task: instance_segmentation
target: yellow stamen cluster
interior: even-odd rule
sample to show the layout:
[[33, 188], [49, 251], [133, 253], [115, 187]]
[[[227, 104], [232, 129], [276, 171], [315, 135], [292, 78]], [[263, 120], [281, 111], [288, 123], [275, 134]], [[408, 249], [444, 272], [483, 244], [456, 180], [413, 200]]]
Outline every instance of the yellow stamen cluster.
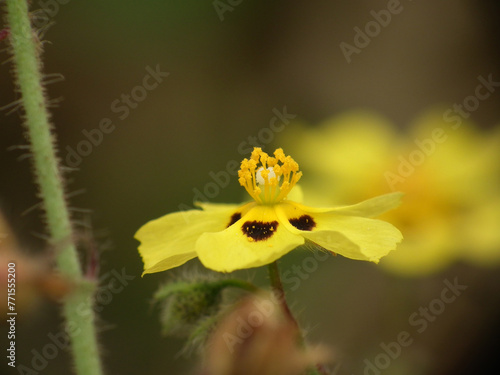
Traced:
[[[241, 167], [238, 172], [239, 182], [256, 202], [263, 204], [277, 203], [285, 199], [290, 191], [300, 178], [303, 172], [298, 171], [298, 165], [291, 156], [286, 156], [281, 148], [275, 149], [274, 156], [270, 156], [259, 147], [255, 147], [251, 155], [250, 159], [245, 158], [241, 163]], [[260, 181], [264, 180], [264, 184], [258, 182]]]

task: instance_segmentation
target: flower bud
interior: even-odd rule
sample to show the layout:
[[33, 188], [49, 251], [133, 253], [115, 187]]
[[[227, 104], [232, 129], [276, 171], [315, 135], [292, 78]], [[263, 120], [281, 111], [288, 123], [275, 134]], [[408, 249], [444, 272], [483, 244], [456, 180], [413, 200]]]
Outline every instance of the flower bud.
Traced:
[[205, 354], [203, 371], [208, 375], [289, 375], [300, 374], [320, 361], [327, 359], [327, 351], [320, 347], [312, 349], [304, 347], [296, 323], [283, 313], [281, 306], [273, 295], [269, 294], [255, 295], [250, 296], [241, 301], [236, 308], [223, 319], [209, 339]]

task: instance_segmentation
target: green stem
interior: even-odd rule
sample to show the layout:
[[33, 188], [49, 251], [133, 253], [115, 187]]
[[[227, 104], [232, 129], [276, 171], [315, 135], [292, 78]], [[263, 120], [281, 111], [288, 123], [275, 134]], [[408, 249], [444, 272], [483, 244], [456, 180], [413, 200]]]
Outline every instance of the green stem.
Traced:
[[[299, 345], [305, 348], [306, 344], [301, 332], [298, 323], [294, 317], [287, 303], [284, 290], [283, 285], [281, 281], [279, 269], [277, 262], [276, 261], [268, 265], [268, 268], [271, 286], [276, 297], [280, 303], [283, 310], [289, 319], [294, 323], [297, 328], [297, 332], [298, 336], [297, 338]], [[321, 375], [322, 373], [318, 370], [316, 366], [312, 366], [306, 370], [307, 375]]]
[[26, 0], [6, 0], [7, 20], [9, 25], [14, 67], [25, 114], [25, 124], [32, 154], [33, 154], [34, 169], [45, 211], [48, 229], [54, 244], [60, 245], [57, 257], [57, 265], [61, 273], [75, 284], [75, 290], [64, 301], [63, 312], [66, 322], [66, 330], [70, 336], [77, 375], [98, 375], [102, 373], [97, 347], [97, 342], [94, 324], [94, 313], [90, 304], [95, 286], [84, 279], [73, 239], [69, 212], [64, 196], [63, 184], [55, 151], [44, 90], [42, 83], [41, 63], [39, 57], [41, 47], [36, 34], [32, 29]]
[[287, 317], [295, 324], [297, 328], [299, 328], [298, 324], [291, 311], [287, 303], [283, 286], [281, 281], [280, 274], [278, 266], [277, 261], [276, 261], [268, 265], [268, 268], [271, 286], [275, 295]]

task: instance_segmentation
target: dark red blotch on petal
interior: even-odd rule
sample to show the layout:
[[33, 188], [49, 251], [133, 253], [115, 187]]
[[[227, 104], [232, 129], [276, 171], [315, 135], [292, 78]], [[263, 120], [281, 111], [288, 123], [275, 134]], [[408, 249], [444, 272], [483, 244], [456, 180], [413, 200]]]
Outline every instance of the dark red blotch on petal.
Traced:
[[235, 223], [239, 220], [241, 219], [241, 213], [237, 212], [231, 216], [229, 224], [226, 226], [229, 227]]
[[278, 222], [276, 221], [269, 222], [255, 221], [248, 221], [243, 224], [242, 229], [243, 233], [248, 237], [255, 241], [260, 241], [265, 240], [271, 237], [275, 232], [278, 226]]
[[291, 224], [296, 228], [300, 230], [307, 231], [311, 231], [316, 225], [316, 224], [312, 217], [308, 215], [303, 215], [298, 218], [293, 219], [289, 219], [290, 224]]

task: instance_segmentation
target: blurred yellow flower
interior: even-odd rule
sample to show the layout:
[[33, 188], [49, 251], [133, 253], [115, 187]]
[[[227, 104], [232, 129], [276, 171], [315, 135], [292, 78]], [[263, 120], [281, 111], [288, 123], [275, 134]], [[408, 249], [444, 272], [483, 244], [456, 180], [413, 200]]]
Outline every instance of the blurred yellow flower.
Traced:
[[277, 149], [271, 157], [259, 148], [255, 148], [250, 158], [242, 161], [239, 173], [239, 182], [254, 200], [243, 205], [200, 203], [196, 205], [203, 209], [172, 213], [147, 223], [139, 229], [135, 236], [141, 243], [139, 251], [144, 263], [144, 273], [160, 272], [180, 265], [197, 256], [205, 267], [221, 272], [230, 272], [234, 270], [261, 266], [272, 262], [308, 241], [322, 248], [349, 258], [376, 262], [397, 246], [403, 236], [392, 224], [379, 220], [371, 219], [399, 205], [401, 193], [393, 193], [370, 199], [355, 205], [332, 208], [311, 208], [286, 198], [302, 175], [296, 162], [289, 156], [285, 156], [282, 149]]
[[294, 128], [290, 127], [282, 142], [292, 149], [302, 161], [303, 169], [316, 177], [304, 182], [302, 186], [307, 197], [330, 197], [333, 204], [343, 201], [355, 201], [394, 190], [405, 192], [402, 207], [382, 217], [396, 225], [404, 233], [405, 241], [379, 264], [397, 273], [408, 275], [422, 275], [438, 271], [458, 260], [486, 266], [500, 263], [500, 195], [499, 167], [500, 159], [500, 134], [498, 130], [480, 131], [472, 124], [464, 122], [460, 127], [454, 126], [443, 119], [444, 110], [435, 109], [427, 112], [420, 117], [404, 132], [379, 115], [364, 111], [352, 111], [330, 119], [314, 129], [299, 125]]

